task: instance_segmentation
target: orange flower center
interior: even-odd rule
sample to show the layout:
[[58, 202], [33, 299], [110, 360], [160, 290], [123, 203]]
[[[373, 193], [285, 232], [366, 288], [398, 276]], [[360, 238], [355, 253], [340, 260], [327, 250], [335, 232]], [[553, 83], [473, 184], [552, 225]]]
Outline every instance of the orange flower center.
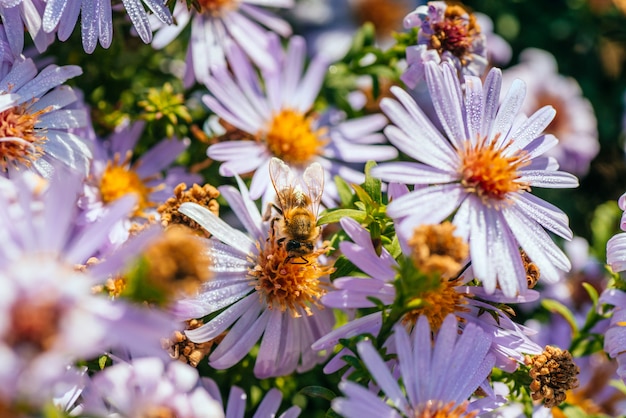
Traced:
[[460, 169], [462, 185], [470, 192], [479, 196], [485, 204], [491, 205], [510, 200], [512, 193], [531, 190], [529, 184], [520, 180], [519, 169], [529, 164], [529, 160], [526, 153], [519, 151], [509, 155], [504, 154], [509, 145], [496, 149], [496, 140], [485, 146], [486, 139], [472, 145], [468, 140], [460, 151], [462, 164]]
[[50, 108], [43, 109], [35, 112], [30, 112], [28, 108], [30, 104], [22, 104], [0, 112], [0, 168], [5, 171], [10, 164], [14, 166], [21, 164], [28, 166], [44, 154], [42, 146], [47, 140], [44, 130], [35, 128], [40, 116], [48, 112]]
[[156, 206], [155, 202], [150, 201], [149, 197], [152, 192], [156, 191], [160, 187], [148, 187], [145, 182], [152, 179], [141, 179], [137, 173], [129, 165], [131, 155], [129, 151], [124, 161], [120, 161], [120, 157], [117, 153], [113, 160], [108, 162], [105, 170], [100, 181], [99, 187], [103, 202], [107, 204], [116, 200], [128, 194], [135, 194], [137, 201], [134, 216], [147, 216], [144, 211], [145, 209]]
[[467, 409], [470, 403], [467, 401], [455, 406], [455, 402], [444, 403], [441, 401], [429, 401], [424, 404], [419, 406], [415, 411], [414, 418], [473, 418], [478, 415], [478, 411], [474, 411], [468, 412]]
[[249, 270], [249, 274], [254, 280], [255, 289], [259, 292], [261, 298], [264, 299], [270, 309], [277, 308], [283, 311], [289, 310], [293, 317], [300, 317], [297, 308], [303, 309], [307, 315], [313, 315], [310, 309], [311, 305], [321, 309], [319, 298], [327, 292], [327, 284], [320, 281], [320, 278], [330, 274], [335, 268], [318, 264], [318, 257], [328, 251], [327, 247], [321, 248], [306, 256], [308, 263], [304, 264], [293, 263], [293, 258], [289, 256], [283, 244], [278, 242], [276, 232], [273, 228], [268, 239], [261, 248], [261, 244], [257, 243], [260, 252], [255, 267]]
[[314, 156], [320, 154], [320, 149], [326, 142], [326, 129], [320, 129], [314, 130], [312, 126], [314, 118], [293, 110], [285, 109], [274, 115], [270, 123], [264, 136], [264, 138], [272, 154], [288, 163], [295, 164], [306, 164]]
[[238, 6], [239, 0], [197, 0], [199, 7], [199, 11], [206, 14], [214, 17], [218, 17], [222, 16], [225, 12], [233, 10], [239, 7]]
[[455, 290], [459, 283], [458, 281], [454, 281], [442, 280], [439, 286], [433, 289], [420, 293], [419, 298], [421, 307], [412, 310], [403, 316], [403, 322], [408, 325], [412, 326], [416, 323], [419, 316], [423, 315], [427, 317], [431, 328], [434, 332], [440, 328], [445, 318], [449, 314], [453, 314], [469, 310], [463, 305], [467, 304], [466, 295]]

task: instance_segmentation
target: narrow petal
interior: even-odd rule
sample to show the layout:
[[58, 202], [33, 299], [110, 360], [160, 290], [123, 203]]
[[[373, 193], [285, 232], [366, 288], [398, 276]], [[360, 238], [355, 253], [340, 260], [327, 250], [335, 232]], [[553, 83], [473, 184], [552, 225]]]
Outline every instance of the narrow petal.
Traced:
[[559, 171], [553, 172], [548, 172], [545, 170], [520, 170], [520, 180], [527, 182], [532, 186], [550, 188], [571, 188], [578, 187], [579, 183], [577, 177], [569, 173]]
[[428, 165], [410, 162], [393, 162], [383, 164], [373, 167], [371, 172], [373, 176], [377, 177], [387, 182], [395, 182], [407, 184], [427, 184], [450, 183], [458, 180], [460, 175], [454, 172], [446, 171]]
[[198, 223], [215, 237], [225, 243], [238, 250], [244, 255], [253, 252], [255, 248], [254, 241], [249, 237], [240, 231], [234, 229], [225, 222], [216, 216], [206, 208], [191, 202], [186, 202], [180, 205], [179, 211], [188, 216]]
[[369, 340], [367, 340], [357, 343], [357, 350], [361, 359], [365, 364], [372, 375], [377, 384], [391, 401], [391, 402], [402, 410], [408, 410], [408, 405], [404, 396], [398, 385], [397, 379], [393, 377], [387, 366]]
[[[387, 208], [387, 214], [393, 218], [406, 218], [407, 225], [416, 226], [421, 224], [438, 223], [447, 217], [458, 208], [462, 201], [467, 196], [467, 192], [461, 188], [459, 184], [446, 184], [422, 188], [400, 197], [391, 202]], [[415, 210], [419, 207], [419, 211]]]
[[[192, 341], [197, 343], [201, 343], [213, 340], [224, 332], [238, 319], [258, 301], [258, 295], [252, 294], [234, 304], [211, 320], [203, 325], [195, 329], [190, 329], [185, 331], [186, 336]], [[211, 312], [207, 312], [205, 316]]]
[[425, 62], [426, 74], [426, 79], [435, 110], [448, 138], [455, 148], [459, 149], [463, 147], [463, 142], [469, 138], [465, 130], [464, 118], [461, 110], [463, 107], [462, 99], [458, 92], [457, 88], [459, 83], [455, 70], [447, 64], [443, 64], [443, 69], [437, 64], [433, 62]]
[[526, 84], [521, 80], [518, 79], [514, 81], [502, 102], [499, 108], [489, 134], [489, 142], [497, 141], [499, 145], [506, 143], [508, 139], [508, 135], [515, 119], [519, 112], [526, 94]]
[[[209, 360], [210, 366], [218, 369], [224, 369], [229, 368], [236, 364], [249, 352], [265, 330], [271, 310], [264, 310], [261, 314], [255, 321], [249, 321], [255, 317], [248, 316], [248, 318], [242, 317], [231, 329], [214, 352], [210, 355]], [[254, 312], [259, 313], [255, 309], [248, 312]]]

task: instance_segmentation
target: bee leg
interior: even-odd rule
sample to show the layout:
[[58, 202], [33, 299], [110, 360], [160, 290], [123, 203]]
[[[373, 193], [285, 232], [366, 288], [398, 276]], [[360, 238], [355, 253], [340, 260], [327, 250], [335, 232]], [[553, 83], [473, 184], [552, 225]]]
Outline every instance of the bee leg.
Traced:
[[[281, 218], [275, 217], [273, 218], [272, 219], [270, 225], [270, 236], [265, 240], [268, 241], [276, 235], [276, 233], [275, 222], [279, 220]], [[285, 238], [281, 239], [284, 240], [284, 239]], [[279, 243], [280, 245], [280, 242]]]
[[[311, 263], [303, 256], [299, 256], [298, 258], [302, 260], [303, 260], [303, 262], [299, 262], [291, 261], [292, 264], [298, 264], [305, 265]], [[293, 258], [289, 257], [289, 259], [294, 260]]]
[[278, 214], [282, 216], [283, 214], [282, 210], [275, 204], [273, 202], [269, 202], [271, 203], [268, 203], [265, 210], [263, 214], [262, 220], [267, 222], [270, 218], [272, 213], [272, 208], [276, 210]]

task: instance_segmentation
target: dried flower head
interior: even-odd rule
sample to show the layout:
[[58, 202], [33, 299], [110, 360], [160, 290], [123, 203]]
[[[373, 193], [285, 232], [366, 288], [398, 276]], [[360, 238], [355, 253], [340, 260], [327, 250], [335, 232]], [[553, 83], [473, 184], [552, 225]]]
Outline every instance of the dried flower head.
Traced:
[[538, 267], [528, 256], [525, 251], [521, 250], [520, 249], [520, 253], [522, 260], [526, 273], [526, 277], [528, 285], [530, 289], [534, 288], [538, 282], [540, 277], [540, 271]]
[[[184, 333], [178, 330], [169, 338], [162, 340], [162, 346], [167, 351], [171, 358], [176, 359], [195, 367], [209, 354], [214, 345], [219, 343], [223, 338], [223, 335], [219, 336], [212, 340], [207, 342], [197, 343], [190, 341]], [[196, 319], [186, 320], [186, 330], [192, 330], [198, 328], [203, 325], [203, 321]]]
[[530, 385], [531, 395], [533, 400], [543, 400], [543, 403], [546, 408], [551, 408], [560, 404], [566, 399], [566, 392], [571, 389], [578, 387], [579, 383], [577, 375], [580, 373], [579, 367], [575, 364], [571, 355], [567, 350], [564, 351], [557, 347], [551, 346], [546, 346], [542, 354], [532, 357], [527, 355], [525, 359], [526, 365], [530, 366], [529, 376], [534, 380]]
[[165, 227], [174, 224], [178, 224], [185, 225], [197, 232], [200, 235], [207, 237], [211, 235], [197, 223], [185, 215], [179, 212], [178, 209], [183, 202], [193, 202], [207, 208], [217, 216], [219, 213], [219, 204], [216, 199], [220, 194], [218, 190], [210, 184], [206, 184], [202, 186], [195, 184], [188, 190], [186, 184], [180, 183], [174, 188], [174, 196], [170, 198], [157, 209], [161, 217], [161, 224]]

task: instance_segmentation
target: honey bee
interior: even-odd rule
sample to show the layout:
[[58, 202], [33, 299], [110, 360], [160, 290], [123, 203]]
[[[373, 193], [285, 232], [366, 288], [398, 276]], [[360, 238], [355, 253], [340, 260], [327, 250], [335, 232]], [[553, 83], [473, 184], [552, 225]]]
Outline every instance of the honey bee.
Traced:
[[[272, 229], [278, 221], [279, 238], [277, 242], [280, 246], [284, 243], [288, 256], [286, 260], [290, 260], [295, 264], [306, 264], [310, 262], [304, 257], [314, 252], [314, 242], [319, 237], [321, 229], [317, 224], [317, 217], [324, 184], [324, 172], [322, 166], [316, 162], [307, 167], [302, 176], [302, 181], [307, 190], [303, 190], [301, 182], [296, 177], [288, 165], [274, 156], [269, 163], [270, 178], [277, 195], [277, 204], [270, 204], [265, 214], [266, 221], [271, 215], [271, 209], [274, 208], [280, 216], [273, 218], [271, 224]], [[302, 260], [297, 263], [293, 260]]]

